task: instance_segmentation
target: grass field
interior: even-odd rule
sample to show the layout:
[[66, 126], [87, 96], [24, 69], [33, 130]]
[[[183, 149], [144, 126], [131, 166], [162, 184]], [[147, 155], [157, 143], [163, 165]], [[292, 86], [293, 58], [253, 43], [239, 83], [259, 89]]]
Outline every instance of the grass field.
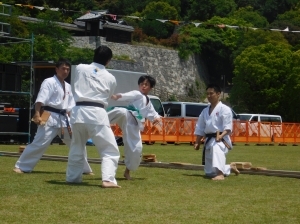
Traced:
[[[123, 187], [119, 189], [103, 189], [99, 187], [101, 183], [99, 164], [91, 164], [96, 176], [83, 176], [83, 183], [78, 185], [65, 185], [65, 176], [66, 162], [47, 161], [41, 160], [35, 168], [34, 172], [27, 174], [17, 174], [12, 171], [17, 158], [0, 156], [0, 200], [0, 223], [159, 223], [296, 223], [300, 223], [300, 184], [299, 179], [256, 175], [242, 174], [238, 176], [231, 175], [223, 181], [215, 182], [205, 178], [203, 171], [199, 171], [141, 167], [131, 174], [135, 179], [127, 182], [122, 176], [125, 166], [119, 166], [117, 173], [117, 182]], [[300, 171], [300, 146], [245, 146], [241, 144], [234, 147], [227, 157], [228, 162], [251, 162], [255, 166], [262, 166], [271, 169]], [[189, 144], [161, 146], [159, 143], [152, 145], [144, 145], [143, 153], [155, 153], [159, 162], [180, 162], [200, 164], [202, 152], [194, 150]], [[52, 145], [45, 154], [54, 155], [68, 155], [68, 150], [66, 146]], [[18, 145], [0, 145], [0, 151], [18, 152]], [[94, 147], [88, 145], [88, 158], [99, 158]], [[120, 150], [122, 155], [122, 146]]]

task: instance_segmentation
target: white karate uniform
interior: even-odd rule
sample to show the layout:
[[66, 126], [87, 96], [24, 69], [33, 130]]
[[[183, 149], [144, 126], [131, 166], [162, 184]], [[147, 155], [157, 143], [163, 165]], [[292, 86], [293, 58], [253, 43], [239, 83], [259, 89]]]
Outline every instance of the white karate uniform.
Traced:
[[[232, 131], [232, 114], [231, 109], [227, 106], [219, 102], [209, 116], [209, 106], [202, 111], [198, 119], [195, 130], [195, 135], [204, 136], [210, 133], [216, 133], [218, 130], [221, 134], [224, 130], [228, 130]], [[231, 168], [230, 170], [230, 165], [226, 165], [226, 155], [228, 152], [228, 147], [227, 149], [222, 141], [216, 142], [216, 138], [211, 138], [209, 142], [206, 143], [205, 159], [205, 163], [204, 170], [207, 176], [216, 176], [219, 169], [226, 176], [230, 175]], [[229, 135], [225, 135], [224, 140], [232, 147], [231, 139]]]
[[132, 171], [136, 170], [140, 164], [141, 160], [142, 152], [142, 141], [140, 131], [144, 130], [144, 123], [146, 118], [152, 121], [160, 116], [155, 110], [150, 100], [147, 105], [147, 97], [139, 91], [136, 90], [125, 93], [120, 93], [116, 94], [122, 97], [117, 100], [119, 101], [127, 101], [129, 106], [130, 104], [138, 110], [143, 119], [138, 119], [137, 117], [139, 114], [135, 111], [131, 111], [125, 108], [120, 107], [116, 107], [112, 110], [108, 112], [109, 119], [111, 124], [118, 124], [121, 129], [123, 134], [124, 152], [125, 157], [124, 162], [127, 168]]
[[[64, 127], [64, 139], [61, 140], [69, 147], [71, 139], [68, 133], [67, 126], [65, 119], [65, 116], [52, 112], [48, 120], [45, 125], [39, 125], [35, 136], [32, 143], [27, 146], [16, 163], [15, 167], [20, 169], [24, 172], [31, 172], [47, 149], [51, 142], [57, 135], [61, 136], [61, 127]], [[60, 82], [55, 75], [53, 77], [45, 79], [42, 84], [36, 100], [36, 102], [41, 102], [45, 106], [50, 106], [57, 109], [65, 109], [68, 113], [75, 104], [70, 84], [65, 82], [65, 94], [62, 86]], [[83, 172], [88, 173], [93, 172], [87, 161], [86, 149], [85, 154], [84, 167]]]
[[[89, 138], [91, 138], [97, 149], [102, 159], [101, 167], [102, 175], [102, 181], [108, 181], [117, 184], [115, 177], [120, 154], [118, 148], [113, 132], [111, 129], [106, 109], [92, 106], [76, 106], [72, 108], [70, 123], [71, 122], [73, 130], [73, 135], [68, 160], [68, 165], [66, 177], [66, 181], [71, 182], [78, 183], [82, 181], [82, 173], [84, 158], [84, 154], [83, 147]], [[106, 107], [110, 98], [116, 87], [116, 81], [113, 75], [108, 72], [103, 65], [93, 63], [89, 65], [83, 64], [77, 65], [74, 75], [74, 96], [75, 102], [80, 102], [84, 101], [97, 103], [101, 103]]]

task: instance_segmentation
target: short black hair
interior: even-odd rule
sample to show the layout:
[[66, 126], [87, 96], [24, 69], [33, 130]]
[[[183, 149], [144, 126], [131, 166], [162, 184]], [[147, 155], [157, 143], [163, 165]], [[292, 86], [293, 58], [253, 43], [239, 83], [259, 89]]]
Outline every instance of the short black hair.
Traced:
[[110, 61], [113, 56], [112, 51], [109, 47], [105, 46], [100, 46], [94, 50], [94, 55], [93, 62], [95, 62], [102, 65], [106, 66], [109, 61]]
[[156, 85], [156, 81], [155, 78], [149, 75], [142, 75], [138, 80], [138, 85], [146, 80], [148, 80], [150, 84], [150, 87], [152, 88]]
[[212, 84], [208, 84], [206, 88], [207, 91], [209, 88], [215, 89], [213, 90], [217, 93], [221, 93], [222, 91], [219, 85], [218, 85], [214, 83], [210, 83]]
[[70, 70], [71, 68], [71, 64], [69, 60], [65, 58], [59, 58], [59, 59], [56, 63], [56, 68], [58, 68], [62, 65], [66, 65], [69, 66]]

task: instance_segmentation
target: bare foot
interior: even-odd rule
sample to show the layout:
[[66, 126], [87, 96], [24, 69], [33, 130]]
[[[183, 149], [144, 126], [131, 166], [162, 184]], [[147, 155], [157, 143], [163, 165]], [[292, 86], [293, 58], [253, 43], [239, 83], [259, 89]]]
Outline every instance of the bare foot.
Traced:
[[102, 186], [100, 187], [105, 188], [120, 188], [122, 187], [113, 183], [114, 182], [103, 181], [102, 184]]
[[231, 171], [235, 173], [235, 175], [239, 175], [240, 173], [238, 169], [237, 168], [235, 163], [231, 163], [230, 165]]
[[96, 175], [92, 172], [89, 172], [87, 173], [83, 173], [83, 175], [93, 175], [91, 176]]
[[124, 175], [125, 179], [129, 180], [133, 179], [130, 177], [130, 169], [129, 171], [126, 167], [126, 171], [125, 169], [123, 177]]
[[13, 171], [17, 173], [24, 173], [21, 169], [17, 168], [14, 168]]
[[225, 179], [223, 174], [222, 175], [218, 175], [215, 177], [211, 179], [213, 180], [224, 180]]

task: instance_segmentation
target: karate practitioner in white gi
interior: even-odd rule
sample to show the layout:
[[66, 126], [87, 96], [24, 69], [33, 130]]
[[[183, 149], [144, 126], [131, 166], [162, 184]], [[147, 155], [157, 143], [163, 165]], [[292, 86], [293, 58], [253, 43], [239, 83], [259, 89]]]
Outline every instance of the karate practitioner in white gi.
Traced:
[[[209, 84], [206, 89], [207, 94], [207, 98], [210, 103], [210, 105], [202, 111], [198, 119], [194, 133], [197, 137], [194, 147], [197, 150], [199, 150], [202, 138], [205, 138], [205, 161], [204, 170], [206, 175], [212, 177], [212, 180], [224, 180], [224, 176], [229, 176], [232, 170], [237, 176], [239, 173], [235, 164], [226, 165], [226, 155], [230, 147], [231, 150], [232, 146], [230, 136], [232, 129], [232, 113], [230, 108], [219, 101], [221, 90], [219, 86], [214, 84]], [[222, 140], [229, 144], [226, 147]], [[217, 131], [219, 131], [221, 135], [216, 135]], [[214, 137], [209, 137], [209, 135], [214, 135]]]
[[118, 101], [128, 101], [128, 108], [116, 107], [112, 110], [108, 112], [109, 119], [111, 124], [118, 124], [121, 129], [122, 129], [124, 146], [124, 153], [125, 157], [124, 160], [126, 167], [124, 174], [124, 176], [127, 180], [131, 179], [130, 175], [130, 171], [136, 170], [139, 166], [141, 161], [142, 151], [142, 143], [140, 131], [143, 131], [144, 127], [145, 118], [146, 118], [153, 122], [154, 125], [162, 121], [161, 120], [160, 116], [155, 110], [148, 96], [149, 91], [155, 86], [156, 80], [152, 77], [148, 75], [144, 75], [139, 78], [138, 83], [139, 87], [139, 91], [136, 90], [125, 93], [119, 93], [112, 96], [111, 98]]
[[[68, 76], [70, 71], [71, 65], [69, 61], [65, 59], [60, 59], [56, 64], [56, 75], [50, 78], [45, 79], [42, 84], [35, 103], [35, 113], [33, 117], [33, 120], [38, 126], [37, 132], [32, 143], [27, 146], [16, 163], [14, 171], [18, 173], [31, 172], [47, 149], [51, 142], [58, 134], [60, 137], [63, 129], [64, 135], [62, 140], [69, 148], [71, 140], [68, 132], [66, 118], [67, 114], [75, 104], [70, 84], [64, 81]], [[40, 110], [42, 106], [51, 113], [45, 125], [40, 125], [42, 121], [40, 114]], [[93, 175], [92, 170], [87, 161], [86, 149], [84, 145], [83, 149], [85, 153], [84, 166], [83, 173]], [[65, 110], [65, 114], [55, 113], [61, 110]]]
[[100, 46], [95, 50], [93, 63], [89, 64], [79, 64], [76, 68], [73, 79], [74, 79], [74, 95], [76, 106], [72, 108], [71, 117], [70, 121], [72, 125], [73, 136], [68, 159], [68, 164], [66, 176], [66, 181], [69, 183], [78, 183], [82, 182], [82, 173], [84, 162], [84, 146], [89, 138], [91, 138], [97, 149], [102, 161], [101, 165], [102, 177], [102, 187], [107, 188], [119, 188], [115, 177], [120, 154], [118, 148], [113, 132], [111, 129], [107, 113], [105, 109], [107, 106], [109, 98], [112, 96], [116, 86], [116, 81], [113, 75], [108, 72], [105, 67], [110, 61], [112, 57], [112, 53], [111, 49], [105, 46]]

